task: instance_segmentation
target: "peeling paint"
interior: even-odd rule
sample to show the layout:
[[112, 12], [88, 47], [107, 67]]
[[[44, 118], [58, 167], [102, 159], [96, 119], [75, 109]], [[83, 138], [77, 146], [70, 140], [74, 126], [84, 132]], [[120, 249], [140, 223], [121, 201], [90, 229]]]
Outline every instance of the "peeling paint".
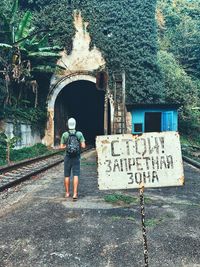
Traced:
[[61, 74], [63, 75], [67, 75], [72, 72], [83, 71], [93, 71], [100, 68], [104, 68], [104, 67], [106, 63], [100, 51], [94, 46], [92, 50], [90, 47], [91, 38], [88, 32], [87, 33], [87, 28], [89, 24], [88, 22], [83, 22], [83, 20], [80, 11], [77, 15], [76, 11], [74, 14], [74, 24], [76, 31], [76, 33], [73, 40], [73, 46], [71, 54], [67, 54], [67, 51], [65, 50], [61, 52], [61, 58], [58, 62], [57, 64], [67, 69]]
[[[87, 29], [89, 22], [84, 22], [80, 12], [74, 12], [74, 24], [76, 31], [73, 41], [72, 50], [69, 55], [65, 49], [61, 53], [61, 58], [56, 63], [66, 69], [55, 73], [52, 77], [50, 87], [50, 92], [48, 98], [48, 117], [47, 124], [45, 132], [45, 136], [42, 141], [45, 144], [49, 146], [54, 146], [54, 108], [56, 99], [62, 89], [72, 82], [80, 80], [85, 80], [90, 81], [96, 83], [96, 77], [88, 74], [96, 70], [105, 68], [106, 62], [102, 54], [95, 46], [91, 50], [90, 48], [91, 38]], [[112, 112], [112, 106], [111, 108], [111, 114]]]
[[180, 184], [183, 185], [184, 185], [185, 181], [184, 180], [184, 176], [181, 176], [179, 179]]
[[102, 140], [101, 143], [104, 144], [108, 144], [111, 143], [107, 140]]

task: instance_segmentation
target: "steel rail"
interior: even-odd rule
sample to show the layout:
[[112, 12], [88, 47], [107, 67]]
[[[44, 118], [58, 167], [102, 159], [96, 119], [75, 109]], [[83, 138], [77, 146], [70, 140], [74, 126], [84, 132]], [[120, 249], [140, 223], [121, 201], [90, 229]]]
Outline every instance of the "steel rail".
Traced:
[[[0, 170], [0, 192], [1, 192], [26, 180], [42, 172], [55, 166], [64, 161], [64, 156], [62, 155], [58, 155], [65, 150], [60, 150], [53, 153], [35, 158], [18, 162], [18, 163], [7, 166], [1, 167]], [[189, 158], [184, 156], [182, 156], [183, 160], [200, 169], [200, 163]], [[92, 149], [92, 148], [93, 147], [89, 146], [87, 148], [82, 151], [82, 153]]]
[[198, 161], [192, 159], [188, 157], [183, 155], [182, 157], [184, 161], [199, 169], [200, 169], [200, 162], [196, 162]]
[[25, 166], [28, 162], [28, 164], [36, 162], [40, 160], [52, 157], [54, 155], [60, 154], [60, 153], [65, 150], [60, 150], [49, 154], [37, 157], [28, 159], [21, 161], [17, 162], [13, 164], [0, 167], [0, 174], [1, 174], [6, 171], [9, 171], [14, 170], [19, 167]]
[[[57, 155], [61, 152], [59, 151], [60, 152], [56, 152], [49, 155], [43, 156], [29, 160], [26, 160], [13, 165], [4, 167], [0, 169], [1, 174], [0, 175], [0, 192], [1, 192], [26, 180], [42, 172], [55, 166], [64, 161], [64, 156], [62, 155]], [[88, 146], [86, 149], [82, 150], [82, 153], [87, 151], [91, 149], [93, 147]]]

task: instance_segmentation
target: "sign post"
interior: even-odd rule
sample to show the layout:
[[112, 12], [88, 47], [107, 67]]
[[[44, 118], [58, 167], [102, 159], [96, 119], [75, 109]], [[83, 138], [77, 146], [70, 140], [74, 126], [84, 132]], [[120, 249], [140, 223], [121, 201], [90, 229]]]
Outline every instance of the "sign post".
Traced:
[[145, 133], [141, 135], [137, 135], [125, 134], [117, 135], [97, 136], [96, 141], [96, 145], [98, 160], [98, 182], [100, 190], [135, 189], [140, 189], [140, 198], [141, 210], [143, 233], [144, 253], [145, 267], [148, 267], [148, 255], [144, 208], [144, 188], [155, 188], [175, 186], [180, 186], [184, 185], [184, 176], [181, 151], [179, 136], [178, 132], [157, 132]]
[[143, 235], [143, 239], [144, 255], [144, 259], [145, 265], [143, 266], [148, 267], [148, 253], [147, 238], [145, 222], [145, 215], [144, 198], [144, 187], [143, 187], [139, 190], [140, 194], [140, 199], [141, 213], [142, 229]]

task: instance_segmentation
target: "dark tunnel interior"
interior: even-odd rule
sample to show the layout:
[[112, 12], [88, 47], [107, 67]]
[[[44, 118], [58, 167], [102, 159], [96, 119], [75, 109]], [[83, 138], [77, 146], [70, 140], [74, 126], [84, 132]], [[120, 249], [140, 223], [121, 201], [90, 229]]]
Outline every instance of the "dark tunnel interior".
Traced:
[[55, 131], [55, 145], [58, 145], [63, 132], [67, 130], [66, 123], [69, 118], [73, 116], [76, 120], [77, 124], [76, 130], [81, 131], [86, 139], [86, 144], [94, 144], [96, 136], [104, 134], [104, 91], [97, 90], [95, 84], [91, 82], [82, 80], [71, 83], [62, 89], [56, 100], [55, 107], [54, 127]]

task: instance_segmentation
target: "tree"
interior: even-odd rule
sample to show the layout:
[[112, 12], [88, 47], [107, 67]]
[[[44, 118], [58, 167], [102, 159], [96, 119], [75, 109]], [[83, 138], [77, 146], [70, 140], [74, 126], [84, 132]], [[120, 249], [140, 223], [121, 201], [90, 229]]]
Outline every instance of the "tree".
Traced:
[[19, 138], [15, 137], [16, 136], [11, 137], [7, 137], [5, 133], [4, 132], [0, 132], [0, 150], [1, 154], [0, 159], [2, 160], [6, 159], [7, 164], [10, 165], [11, 162], [10, 157], [11, 152]]
[[178, 0], [169, 1], [163, 0], [158, 0], [157, 11], [157, 15], [158, 33], [160, 50], [159, 55], [159, 62], [161, 69], [165, 87], [166, 102], [181, 103], [179, 128], [183, 133], [188, 134], [196, 138], [199, 138], [200, 126], [200, 72], [200, 23], [199, 17], [200, 9], [200, 2], [196, 1]]
[[185, 71], [175, 58], [173, 54], [166, 51], [165, 51], [160, 50], [158, 54], [158, 60], [161, 70], [163, 78], [165, 91], [165, 101], [168, 103], [176, 103], [181, 105], [185, 107], [190, 107], [190, 108], [194, 107], [198, 105], [198, 87], [196, 83]]
[[10, 14], [11, 16], [5, 15], [3, 11], [0, 11], [0, 16], [2, 19], [2, 27], [4, 35], [4, 42], [0, 43], [0, 62], [1, 74], [3, 75], [7, 95], [4, 104], [12, 104], [12, 97], [17, 94], [13, 90], [18, 91], [18, 102], [20, 101], [24, 90], [30, 87], [35, 95], [34, 107], [37, 107], [37, 91], [38, 87], [37, 82], [34, 78], [34, 74], [36, 71], [49, 72], [54, 73], [56, 66], [56, 61], [59, 57], [59, 52], [60, 48], [57, 46], [52, 47], [48, 46], [48, 40], [47, 35], [39, 39], [40, 34], [45, 32], [43, 30], [35, 31], [34, 27], [32, 27], [32, 14], [29, 10], [25, 12], [19, 20], [18, 17], [18, 0], [14, 0]]
[[158, 0], [157, 11], [157, 21], [158, 21], [160, 48], [168, 51], [169, 52], [173, 53], [175, 57], [183, 67], [187, 73], [191, 75], [196, 78], [200, 78], [200, 45], [199, 47], [200, 39], [200, 22], [199, 18], [200, 10], [200, 1], [176, 0], [170, 1], [162, 0]]

